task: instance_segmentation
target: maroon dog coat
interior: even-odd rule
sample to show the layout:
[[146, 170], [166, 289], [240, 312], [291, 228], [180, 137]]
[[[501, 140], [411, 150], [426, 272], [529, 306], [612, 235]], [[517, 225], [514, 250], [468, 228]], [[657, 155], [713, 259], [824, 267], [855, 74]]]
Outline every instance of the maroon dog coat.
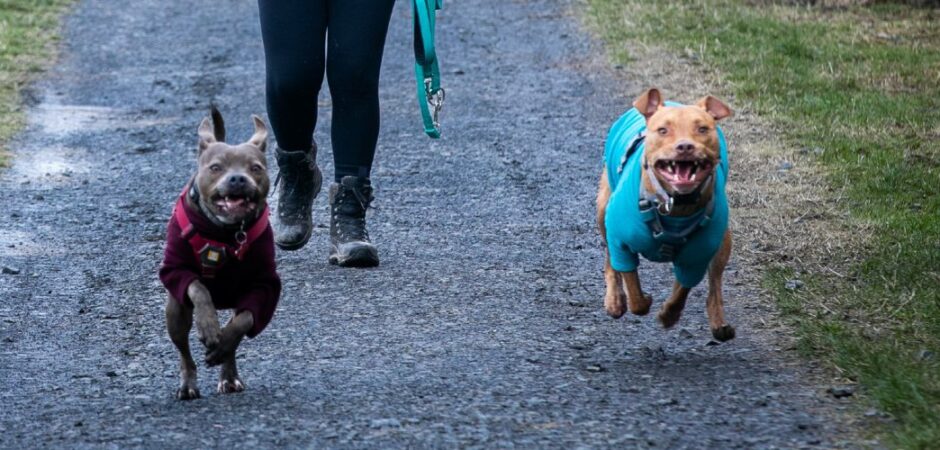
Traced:
[[159, 270], [159, 276], [164, 286], [175, 300], [186, 306], [193, 306], [186, 290], [193, 281], [200, 280], [209, 290], [213, 303], [217, 309], [235, 309], [236, 314], [246, 310], [253, 315], [253, 326], [246, 336], [253, 337], [259, 334], [272, 319], [281, 292], [281, 282], [276, 270], [273, 232], [268, 221], [268, 208], [264, 210], [254, 224], [242, 232], [220, 229], [199, 212], [191, 210], [184, 199], [188, 189], [179, 198], [167, 228], [167, 238], [163, 262]]

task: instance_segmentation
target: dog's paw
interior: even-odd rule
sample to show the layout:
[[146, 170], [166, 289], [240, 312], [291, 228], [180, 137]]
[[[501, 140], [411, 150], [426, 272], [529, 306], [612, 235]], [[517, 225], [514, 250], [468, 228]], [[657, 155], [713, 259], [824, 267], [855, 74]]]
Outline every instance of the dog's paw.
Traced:
[[224, 379], [220, 380], [217, 386], [217, 392], [221, 394], [239, 393], [245, 390], [246, 388], [243, 382], [238, 378], [236, 377], [231, 379]]
[[651, 295], [643, 291], [641, 299], [630, 299], [629, 304], [629, 308], [632, 314], [639, 316], [643, 316], [649, 313], [653, 300]]
[[198, 388], [186, 386], [181, 386], [176, 393], [176, 398], [179, 400], [190, 400], [202, 398]]
[[210, 317], [197, 317], [195, 323], [199, 341], [207, 348], [213, 348], [219, 345], [221, 337], [221, 330], [217, 318], [213, 315]]
[[616, 319], [622, 317], [626, 311], [626, 302], [625, 295], [614, 295], [605, 295], [604, 306], [607, 314]]
[[664, 329], [668, 329], [672, 328], [679, 320], [681, 316], [681, 310], [677, 311], [670, 309], [664, 307], [657, 315], [657, 317]]
[[720, 327], [712, 330], [713, 337], [718, 341], [723, 342], [733, 339], [736, 335], [735, 330], [732, 326], [728, 325], [724, 325]]

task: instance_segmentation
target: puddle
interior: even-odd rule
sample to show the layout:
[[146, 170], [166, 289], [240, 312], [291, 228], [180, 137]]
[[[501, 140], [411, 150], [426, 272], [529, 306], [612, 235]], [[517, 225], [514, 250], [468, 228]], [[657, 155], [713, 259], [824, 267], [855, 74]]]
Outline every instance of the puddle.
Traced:
[[24, 176], [31, 181], [48, 182], [52, 181], [65, 182], [73, 175], [87, 173], [91, 169], [91, 165], [88, 161], [87, 152], [84, 150], [60, 146], [43, 146], [38, 148], [26, 149], [15, 149], [16, 157], [14, 161], [14, 171]]
[[140, 128], [169, 123], [173, 122], [173, 118], [166, 118], [144, 119], [130, 117], [130, 112], [109, 107], [74, 105], [69, 105], [57, 103], [42, 103], [33, 110], [30, 117], [30, 122], [41, 127], [45, 133], [56, 135], [62, 135], [79, 132], [95, 132], [119, 128]]

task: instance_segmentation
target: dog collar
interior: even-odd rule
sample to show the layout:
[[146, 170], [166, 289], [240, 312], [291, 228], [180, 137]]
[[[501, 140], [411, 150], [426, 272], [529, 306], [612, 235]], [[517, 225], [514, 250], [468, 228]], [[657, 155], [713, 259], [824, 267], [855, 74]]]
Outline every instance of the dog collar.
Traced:
[[202, 276], [206, 278], [213, 278], [218, 271], [232, 255], [239, 261], [243, 260], [251, 244], [263, 234], [269, 225], [269, 208], [265, 206], [256, 221], [248, 230], [244, 230], [244, 222], [241, 229], [234, 233], [233, 240], [238, 245], [233, 245], [207, 238], [198, 232], [187, 216], [185, 203], [187, 195], [193, 196], [194, 187], [190, 184], [183, 191], [175, 205], [173, 215], [181, 229], [181, 237], [188, 241], [201, 267]]

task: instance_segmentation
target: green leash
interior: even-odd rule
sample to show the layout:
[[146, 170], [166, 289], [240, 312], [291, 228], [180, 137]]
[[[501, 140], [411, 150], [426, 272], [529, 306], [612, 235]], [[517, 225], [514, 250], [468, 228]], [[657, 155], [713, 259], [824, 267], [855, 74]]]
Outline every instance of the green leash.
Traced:
[[445, 91], [440, 85], [440, 76], [434, 41], [435, 21], [436, 10], [442, 9], [442, 0], [414, 0], [413, 11], [415, 64], [418, 100], [421, 111], [425, 133], [432, 138], [440, 138], [440, 126], [439, 117], [445, 97]]

